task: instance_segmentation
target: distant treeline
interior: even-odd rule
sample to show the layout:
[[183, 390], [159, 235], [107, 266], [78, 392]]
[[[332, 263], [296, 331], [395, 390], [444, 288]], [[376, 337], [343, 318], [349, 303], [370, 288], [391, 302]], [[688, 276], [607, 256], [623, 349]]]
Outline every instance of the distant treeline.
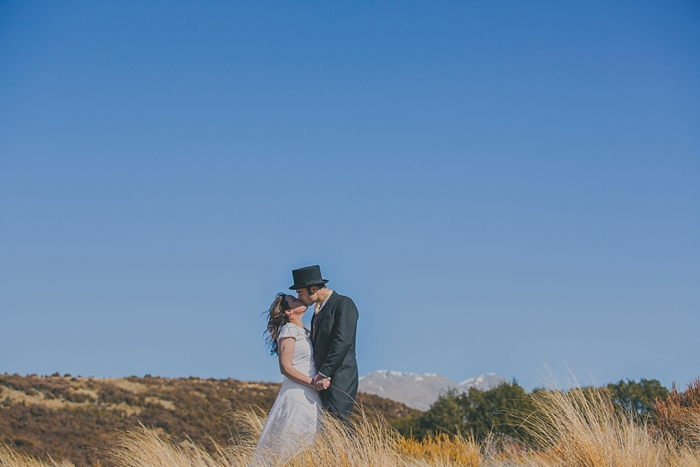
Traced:
[[[514, 380], [491, 390], [483, 391], [473, 388], [467, 393], [451, 391], [443, 395], [427, 411], [396, 420], [391, 424], [404, 436], [420, 440], [442, 434], [470, 436], [479, 441], [494, 435], [526, 444], [532, 444], [534, 434], [531, 425], [540, 415], [534, 400], [543, 389], [537, 389], [532, 392], [527, 392]], [[659, 409], [663, 410], [670, 395], [669, 390], [661, 385], [658, 380], [642, 379], [638, 382], [632, 380], [622, 381], [601, 387], [586, 387], [577, 389], [591, 396], [601, 392], [612, 401], [612, 406], [623, 416], [632, 416], [641, 423], [657, 423], [659, 416]], [[676, 397], [682, 397], [682, 394], [676, 393]]]

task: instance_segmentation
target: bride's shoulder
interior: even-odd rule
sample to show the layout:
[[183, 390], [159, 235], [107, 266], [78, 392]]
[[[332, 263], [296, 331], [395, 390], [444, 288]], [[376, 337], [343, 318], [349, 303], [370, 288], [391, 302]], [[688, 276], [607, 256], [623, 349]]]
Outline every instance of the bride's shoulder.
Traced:
[[294, 337], [296, 339], [302, 338], [306, 337], [306, 333], [305, 329], [298, 326], [292, 323], [285, 323], [280, 330], [278, 339], [290, 337]]

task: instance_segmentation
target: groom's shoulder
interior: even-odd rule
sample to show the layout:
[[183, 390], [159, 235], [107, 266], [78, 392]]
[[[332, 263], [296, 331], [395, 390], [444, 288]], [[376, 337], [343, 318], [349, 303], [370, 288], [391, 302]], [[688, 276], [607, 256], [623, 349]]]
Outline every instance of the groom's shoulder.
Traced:
[[336, 297], [335, 300], [337, 305], [340, 306], [351, 306], [356, 307], [356, 306], [353, 300], [349, 296], [341, 295], [334, 291], [333, 295], [337, 296]]

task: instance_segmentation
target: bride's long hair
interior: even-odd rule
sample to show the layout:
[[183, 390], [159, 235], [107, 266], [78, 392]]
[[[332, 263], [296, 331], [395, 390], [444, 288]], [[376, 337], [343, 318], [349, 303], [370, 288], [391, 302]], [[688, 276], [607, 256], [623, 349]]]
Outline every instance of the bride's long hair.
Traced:
[[277, 340], [282, 327], [289, 322], [289, 316], [284, 312], [289, 309], [289, 305], [285, 298], [288, 295], [283, 293], [278, 293], [272, 304], [267, 312], [268, 322], [265, 334], [265, 340], [267, 345], [270, 350], [271, 355], [278, 354], [278, 344]]

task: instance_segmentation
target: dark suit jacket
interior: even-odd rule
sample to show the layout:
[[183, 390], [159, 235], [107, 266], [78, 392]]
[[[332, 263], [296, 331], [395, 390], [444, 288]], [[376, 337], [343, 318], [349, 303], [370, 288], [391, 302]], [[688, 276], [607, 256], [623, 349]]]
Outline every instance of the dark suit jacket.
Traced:
[[331, 385], [329, 389], [320, 392], [324, 407], [335, 416], [345, 419], [349, 417], [353, 409], [358, 387], [358, 371], [355, 353], [356, 329], [359, 315], [357, 308], [351, 298], [340, 295], [334, 291], [323, 307], [314, 326], [312, 320], [312, 340], [314, 352], [314, 358], [317, 369], [322, 374], [331, 378]]

